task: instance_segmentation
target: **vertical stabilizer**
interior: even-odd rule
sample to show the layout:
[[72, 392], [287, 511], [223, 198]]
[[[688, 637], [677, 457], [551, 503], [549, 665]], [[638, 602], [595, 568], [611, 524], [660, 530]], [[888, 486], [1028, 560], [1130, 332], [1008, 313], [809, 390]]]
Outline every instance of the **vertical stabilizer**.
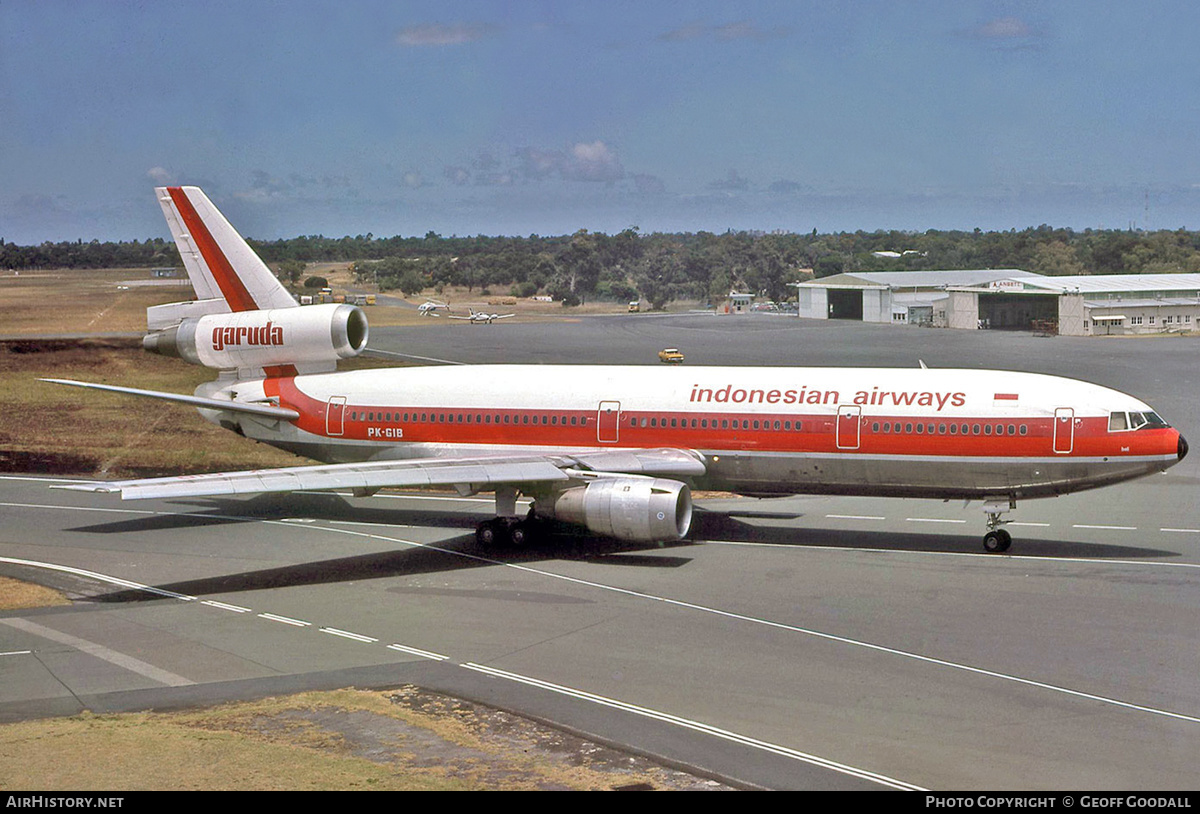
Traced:
[[156, 187], [157, 196], [198, 299], [204, 301], [223, 300], [230, 311], [237, 312], [297, 307], [297, 303], [245, 241], [198, 187]]

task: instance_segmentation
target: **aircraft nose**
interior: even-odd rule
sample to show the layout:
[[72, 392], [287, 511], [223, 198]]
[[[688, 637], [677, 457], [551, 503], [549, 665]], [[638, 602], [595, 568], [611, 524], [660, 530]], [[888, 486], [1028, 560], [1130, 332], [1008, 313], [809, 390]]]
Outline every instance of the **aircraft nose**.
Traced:
[[1187, 455], [1189, 448], [1188, 444], [1183, 436], [1180, 434], [1178, 438], [1177, 452], [1179, 461], [1182, 461]]

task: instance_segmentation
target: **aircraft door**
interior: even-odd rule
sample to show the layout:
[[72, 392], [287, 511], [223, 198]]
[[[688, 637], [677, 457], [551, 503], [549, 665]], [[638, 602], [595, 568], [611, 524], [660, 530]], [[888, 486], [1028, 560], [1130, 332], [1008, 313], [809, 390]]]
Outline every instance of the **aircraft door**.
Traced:
[[331, 396], [327, 404], [326, 417], [326, 433], [330, 436], [342, 436], [344, 433], [344, 423], [345, 407], [347, 399], [343, 396]]
[[602, 443], [617, 443], [619, 439], [620, 401], [601, 401], [598, 406], [597, 423], [597, 442]]
[[837, 422], [835, 428], [835, 436], [837, 449], [855, 450], [859, 448], [859, 440], [861, 413], [861, 407], [857, 405], [845, 405], [838, 408]]
[[1055, 412], [1053, 446], [1054, 452], [1062, 454], [1071, 452], [1073, 448], [1074, 420], [1074, 412], [1072, 408], [1057, 408]]

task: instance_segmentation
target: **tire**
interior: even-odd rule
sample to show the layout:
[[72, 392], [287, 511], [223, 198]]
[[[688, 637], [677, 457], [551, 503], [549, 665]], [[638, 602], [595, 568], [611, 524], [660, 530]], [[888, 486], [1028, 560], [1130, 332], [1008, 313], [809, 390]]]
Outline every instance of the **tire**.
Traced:
[[984, 549], [990, 553], [1002, 553], [1007, 551], [1011, 544], [1011, 536], [1005, 529], [995, 529], [984, 535]]

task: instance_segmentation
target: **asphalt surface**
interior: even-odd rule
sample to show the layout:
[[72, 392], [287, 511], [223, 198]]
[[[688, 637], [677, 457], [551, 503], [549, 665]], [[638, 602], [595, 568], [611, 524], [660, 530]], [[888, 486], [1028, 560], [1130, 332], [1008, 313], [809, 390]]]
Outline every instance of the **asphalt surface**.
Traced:
[[[1085, 789], [1194, 789], [1200, 710], [1200, 514], [1195, 501], [1198, 456], [1164, 474], [1095, 492], [1018, 505], [1010, 557], [980, 553], [984, 519], [979, 504], [840, 498], [704, 500], [689, 541], [647, 549], [578, 535], [504, 557], [476, 548], [471, 529], [491, 512], [491, 501], [418, 494], [361, 499], [326, 495], [122, 503], [97, 495], [55, 491], [38, 479], [0, 478], [0, 572], [66, 588], [80, 599], [72, 607], [0, 614], [0, 720], [74, 712], [183, 706], [311, 687], [417, 685], [513, 709], [747, 786], [773, 788]], [[658, 348], [678, 345], [691, 364], [878, 365], [1009, 368], [1085, 378], [1141, 396], [1187, 435], [1200, 436], [1195, 380], [1196, 338], [1088, 339], [809, 322], [776, 316], [633, 315], [484, 325], [451, 322], [372, 331], [372, 347], [389, 354], [450, 362], [589, 362], [655, 364]]]

